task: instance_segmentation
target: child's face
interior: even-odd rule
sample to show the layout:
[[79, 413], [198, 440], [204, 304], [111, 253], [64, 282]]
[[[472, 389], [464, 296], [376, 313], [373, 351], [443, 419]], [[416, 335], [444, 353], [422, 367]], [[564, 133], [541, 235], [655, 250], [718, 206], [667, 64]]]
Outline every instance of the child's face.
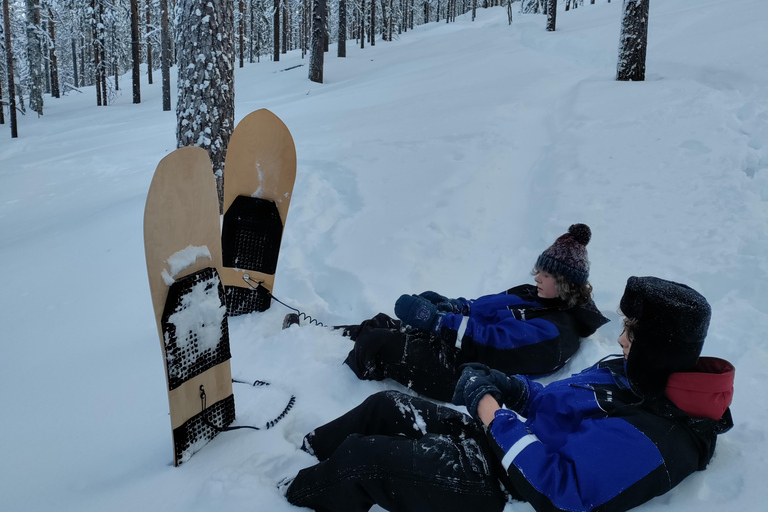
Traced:
[[539, 298], [550, 299], [558, 297], [557, 290], [556, 281], [555, 277], [548, 273], [540, 271], [536, 274], [535, 279], [537, 286], [537, 294]]
[[626, 360], [629, 354], [632, 342], [628, 335], [628, 330], [627, 332], [626, 326], [622, 332], [622, 333], [618, 339], [618, 342], [622, 348], [623, 355], [625, 360]]

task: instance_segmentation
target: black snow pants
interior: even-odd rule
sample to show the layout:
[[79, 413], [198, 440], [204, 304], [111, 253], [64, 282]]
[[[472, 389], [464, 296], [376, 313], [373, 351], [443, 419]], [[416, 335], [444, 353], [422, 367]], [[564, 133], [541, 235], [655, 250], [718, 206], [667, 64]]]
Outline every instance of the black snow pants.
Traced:
[[469, 417], [447, 407], [394, 391], [385, 391], [373, 395], [348, 413], [308, 434], [304, 440], [304, 449], [316, 456], [320, 463], [300, 471], [288, 489], [287, 498], [290, 503], [322, 512], [365, 512], [376, 504], [391, 512], [499, 512], [504, 508], [507, 498], [497, 478], [507, 476], [488, 445], [484, 430]]
[[459, 350], [452, 344], [441, 338], [439, 334], [431, 334], [416, 330], [403, 332], [400, 321], [381, 313], [357, 326], [345, 326], [344, 331], [355, 343], [345, 362], [361, 380], [382, 380], [386, 378], [392, 379], [422, 395], [439, 400], [450, 402], [459, 376], [458, 368], [461, 363]]

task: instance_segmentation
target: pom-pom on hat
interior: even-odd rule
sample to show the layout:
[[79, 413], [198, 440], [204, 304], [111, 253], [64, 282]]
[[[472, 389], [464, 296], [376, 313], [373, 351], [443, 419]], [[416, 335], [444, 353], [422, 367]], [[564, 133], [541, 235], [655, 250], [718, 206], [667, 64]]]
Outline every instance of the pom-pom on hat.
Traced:
[[633, 277], [629, 278], [620, 305], [621, 312], [628, 318], [635, 319], [637, 324], [632, 330], [632, 343], [626, 363], [626, 373], [634, 389], [642, 394], [659, 395], [663, 393], [670, 375], [677, 372], [689, 372], [695, 368], [706, 336], [711, 316], [711, 307], [702, 295], [686, 285], [653, 277]]
[[540, 255], [534, 267], [540, 271], [562, 276], [567, 281], [579, 285], [585, 284], [588, 279], [590, 266], [586, 246], [591, 238], [591, 229], [585, 224], [573, 224], [569, 228], [567, 233], [561, 236], [548, 248]]

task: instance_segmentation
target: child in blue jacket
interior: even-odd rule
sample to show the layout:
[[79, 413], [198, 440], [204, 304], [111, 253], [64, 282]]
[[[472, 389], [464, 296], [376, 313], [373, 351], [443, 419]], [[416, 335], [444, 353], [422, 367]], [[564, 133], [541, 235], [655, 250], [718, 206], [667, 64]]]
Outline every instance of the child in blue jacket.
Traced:
[[521, 285], [500, 293], [469, 300], [462, 298], [450, 299], [431, 291], [416, 295], [403, 295], [395, 303], [395, 312], [399, 320], [380, 314], [358, 326], [348, 327], [345, 332], [356, 342], [345, 362], [359, 378], [377, 380], [391, 378], [423, 395], [445, 401], [450, 400], [459, 376], [459, 365], [469, 362], [480, 362], [509, 374], [540, 374], [554, 371], [563, 366], [579, 347], [581, 338], [589, 336], [608, 321], [594, 305], [588, 280], [589, 264], [586, 247], [592, 237], [589, 227], [583, 224], [575, 224], [540, 255], [534, 267], [535, 285]]
[[319, 464], [301, 471], [285, 490], [290, 503], [320, 511], [367, 511], [374, 503], [392, 512], [463, 511], [500, 512], [509, 496], [530, 502], [537, 511], [589, 511], [622, 512], [669, 491], [691, 473], [704, 469], [713, 455], [717, 436], [733, 427], [729, 407], [733, 392], [734, 367], [722, 359], [699, 357], [710, 320], [710, 308], [705, 298], [687, 286], [651, 277], [631, 277], [621, 301], [626, 327], [619, 340], [624, 357], [603, 361], [571, 377], [543, 386], [523, 376], [508, 376], [481, 364], [467, 364], [455, 389], [454, 404], [465, 405], [471, 417], [425, 400], [391, 391], [375, 394], [355, 409], [306, 435], [303, 448], [318, 457]]

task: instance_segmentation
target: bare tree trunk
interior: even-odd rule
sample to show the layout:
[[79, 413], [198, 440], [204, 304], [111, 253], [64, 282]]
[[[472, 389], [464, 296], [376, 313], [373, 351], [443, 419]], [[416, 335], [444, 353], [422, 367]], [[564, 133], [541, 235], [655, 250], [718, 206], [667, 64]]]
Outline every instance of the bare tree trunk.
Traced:
[[337, 57], [346, 57], [347, 20], [346, 17], [346, 0], [339, 0], [339, 14], [338, 37]]
[[285, 1], [283, 2], [282, 25], [282, 53], [285, 54], [287, 53], [289, 44], [288, 29], [288, 11], [287, 6]]
[[546, 31], [555, 31], [556, 29], [557, 0], [547, 0], [547, 20]]
[[375, 38], [376, 34], [375, 21], [376, 21], [375, 14], [376, 0], [371, 0], [370, 4], [371, 6], [371, 13], [369, 29], [370, 44], [373, 46], [375, 45]]
[[16, 111], [14, 66], [13, 65], [11, 32], [9, 6], [9, 0], [3, 0], [3, 9], [6, 55], [6, 68], [8, 84], [9, 102], [9, 110], [11, 134], [11, 138], [18, 138], [17, 121]]
[[151, 35], [151, 0], [146, 0], [146, 9], [145, 14], [146, 28], [146, 57], [148, 72], [148, 84], [153, 85], [153, 68]]
[[238, 6], [240, 14], [239, 27], [239, 67], [242, 68], [244, 67], [244, 45], [245, 39], [244, 35], [245, 31], [245, 9], [243, 0], [239, 0]]
[[280, 0], [274, 0], [274, 7], [273, 28], [274, 32], [273, 55], [273, 60], [276, 62], [280, 60]]
[[649, 0], [624, 0], [622, 22], [617, 70], [617, 81], [643, 81], [645, 77], [645, 67], [647, 43], [649, 4]]
[[364, 49], [365, 45], [365, 31], [366, 9], [366, 0], [361, 0], [360, 27], [360, 37], [361, 49]]
[[161, 14], [161, 62], [162, 84], [163, 111], [171, 111], [170, 77], [171, 55], [168, 8], [168, 0], [160, 0]]
[[178, 83], [177, 116], [177, 147], [196, 146], [205, 149], [210, 156], [218, 190], [220, 212], [223, 204], [224, 165], [227, 146], [234, 128], [234, 0], [178, 0], [176, 11], [176, 27]]
[[[139, 17], [139, 0], [130, 0], [131, 18], [131, 38], [132, 60], [132, 83], [133, 103], [137, 104], [141, 102], [140, 82], [140, 74], [141, 52], [140, 44]], [[117, 84], [117, 72], [115, 79]]]
[[50, 52], [49, 54], [51, 65], [50, 72], [51, 70], [51, 93], [53, 97], [60, 98], [60, 89], [58, 71], [58, 61], [56, 47], [55, 27], [53, 10], [49, 7], [48, 11], [49, 13], [49, 33], [51, 44]]
[[43, 91], [44, 81], [42, 55], [42, 45], [39, 37], [40, 25], [40, 5], [39, 0], [27, 0], [26, 4], [27, 10], [27, 27], [29, 75], [29, 107], [39, 115], [43, 115]]
[[326, 9], [326, 0], [313, 0], [312, 21], [312, 37], [309, 74], [309, 80], [318, 83], [323, 83], [324, 51], [325, 41], [327, 37], [326, 32], [326, 20], [327, 16]]
[[100, 71], [101, 68], [100, 63], [100, 57], [101, 53], [99, 45], [98, 28], [98, 12], [97, 14], [98, 5], [95, 0], [91, 0], [92, 17], [91, 21], [92, 27], [92, 40], [94, 55], [94, 68], [97, 99], [97, 106], [102, 106], [102, 93]]

